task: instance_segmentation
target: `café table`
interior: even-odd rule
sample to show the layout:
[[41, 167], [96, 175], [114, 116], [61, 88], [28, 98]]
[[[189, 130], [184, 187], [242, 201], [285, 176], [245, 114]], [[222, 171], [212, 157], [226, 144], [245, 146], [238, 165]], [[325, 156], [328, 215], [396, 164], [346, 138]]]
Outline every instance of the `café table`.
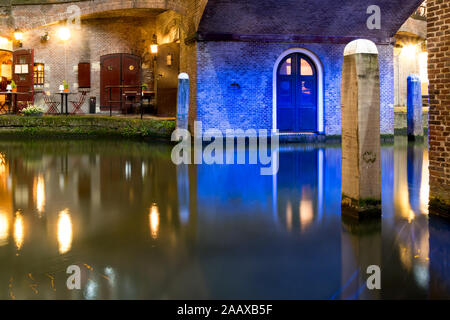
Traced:
[[65, 113], [66, 115], [70, 114], [68, 112], [68, 96], [75, 93], [69, 92], [65, 92], [61, 91], [57, 93], [61, 96], [61, 115], [63, 115], [64, 113], [64, 106], [65, 108]]
[[28, 92], [15, 92], [7, 91], [5, 92], [0, 92], [0, 94], [8, 96], [7, 97], [7, 101], [9, 101], [8, 108], [8, 114], [10, 114], [11, 112], [11, 106], [12, 108], [12, 112], [14, 114], [18, 113], [17, 102], [17, 97], [20, 95], [29, 95], [32, 93]]

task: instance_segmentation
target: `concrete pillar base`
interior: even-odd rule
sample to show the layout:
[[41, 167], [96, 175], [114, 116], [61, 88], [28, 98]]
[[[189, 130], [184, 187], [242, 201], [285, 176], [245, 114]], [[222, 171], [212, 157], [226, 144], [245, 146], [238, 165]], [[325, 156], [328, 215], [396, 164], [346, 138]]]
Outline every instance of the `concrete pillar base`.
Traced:
[[380, 219], [382, 214], [382, 208], [380, 200], [368, 199], [364, 199], [356, 200], [342, 194], [341, 208], [342, 216], [349, 218], [355, 219], [359, 221], [365, 220], [376, 219]]
[[429, 209], [430, 213], [431, 214], [443, 217], [443, 218], [450, 219], [450, 202], [434, 197], [430, 197], [429, 205]]

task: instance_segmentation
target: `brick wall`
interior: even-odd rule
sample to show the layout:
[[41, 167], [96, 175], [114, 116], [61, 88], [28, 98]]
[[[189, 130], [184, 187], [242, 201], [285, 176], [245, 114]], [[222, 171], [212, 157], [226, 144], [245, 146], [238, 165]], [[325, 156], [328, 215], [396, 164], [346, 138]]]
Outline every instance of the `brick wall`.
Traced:
[[430, 196], [431, 204], [437, 204], [439, 207], [439, 202], [447, 205], [447, 211], [450, 204], [450, 48], [450, 5], [449, 1], [443, 0], [428, 0], [427, 4], [428, 8], [428, 46], [429, 58], [428, 62], [429, 84], [429, 101], [430, 105], [429, 114], [429, 144]]
[[[342, 68], [344, 44], [293, 44], [242, 42], [199, 42], [197, 55], [197, 119], [202, 121], [205, 129], [214, 127], [222, 130], [229, 128], [243, 128], [272, 129], [273, 68], [278, 57], [285, 51], [291, 48], [301, 47], [310, 50], [318, 56], [324, 68], [324, 104], [325, 134], [330, 135], [341, 135], [340, 116], [340, 83]], [[393, 134], [394, 128], [394, 108], [393, 47], [386, 45], [379, 45], [379, 50], [381, 93], [381, 134]], [[240, 89], [232, 88], [231, 83], [239, 83]]]
[[[58, 88], [64, 79], [67, 80], [72, 90], [77, 90], [77, 67], [79, 62], [91, 62], [91, 87], [89, 95], [97, 97], [97, 107], [100, 102], [100, 57], [107, 54], [118, 53], [129, 53], [142, 57], [143, 77], [142, 82], [152, 87], [153, 79], [153, 69], [152, 57], [148, 51], [152, 36], [156, 32], [155, 19], [151, 18], [133, 18], [97, 19], [83, 20], [81, 30], [72, 30], [71, 38], [66, 45], [59, 40], [57, 32], [61, 26], [60, 24], [36, 28], [27, 32], [22, 46], [27, 49], [35, 49], [35, 63], [45, 63], [45, 80], [44, 91], [53, 93], [58, 92]], [[40, 39], [47, 31], [50, 36], [50, 41], [42, 43]], [[42, 104], [42, 96], [37, 95], [35, 103]], [[88, 111], [87, 100], [82, 110]]]

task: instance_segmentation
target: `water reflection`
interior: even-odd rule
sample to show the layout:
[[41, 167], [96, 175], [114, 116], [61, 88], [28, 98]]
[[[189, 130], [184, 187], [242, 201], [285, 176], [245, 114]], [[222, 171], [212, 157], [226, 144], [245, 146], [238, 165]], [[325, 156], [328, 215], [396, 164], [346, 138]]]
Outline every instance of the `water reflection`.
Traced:
[[34, 188], [35, 192], [34, 191], [36, 202], [36, 207], [38, 211], [40, 214], [44, 211], [45, 201], [45, 186], [44, 179], [42, 175], [39, 175], [39, 176], [35, 178], [34, 184]]
[[72, 244], [73, 231], [72, 230], [72, 222], [71, 217], [67, 208], [59, 213], [58, 218], [58, 229], [57, 233], [58, 237], [59, 251], [60, 254], [64, 254], [68, 252], [71, 248]]
[[[176, 299], [222, 299], [370, 299], [450, 297], [450, 276], [448, 268], [450, 229], [448, 223], [428, 217], [428, 154], [426, 144], [408, 144], [406, 139], [397, 138], [395, 144], [382, 147], [383, 220], [375, 224], [358, 224], [341, 218], [341, 146], [322, 147], [299, 145], [281, 146], [279, 152], [280, 171], [276, 176], [261, 176], [259, 165], [220, 165], [174, 166], [170, 160], [171, 146], [133, 142], [100, 141], [28, 142], [0, 142], [0, 286], [10, 286], [0, 290], [0, 298], [36, 299]], [[69, 291], [66, 287], [65, 267], [72, 264], [80, 265], [82, 275], [82, 291]], [[380, 265], [382, 270], [382, 290], [375, 292], [365, 289], [368, 265]]]
[[6, 245], [8, 243], [9, 233], [9, 223], [7, 214], [4, 212], [0, 211], [0, 246]]
[[14, 239], [17, 250], [21, 250], [24, 240], [24, 220], [22, 214], [19, 212], [17, 212], [15, 217], [14, 228]]
[[158, 207], [155, 205], [157, 204], [153, 204], [151, 208], [150, 207], [149, 220], [150, 232], [153, 239], [155, 239], [158, 237], [159, 225], [159, 214]]

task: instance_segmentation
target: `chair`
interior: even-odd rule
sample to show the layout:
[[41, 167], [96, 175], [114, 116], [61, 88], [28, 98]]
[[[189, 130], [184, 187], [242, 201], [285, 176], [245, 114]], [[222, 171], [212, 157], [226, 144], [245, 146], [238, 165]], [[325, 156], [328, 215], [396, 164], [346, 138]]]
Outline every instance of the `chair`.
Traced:
[[77, 101], [71, 101], [69, 102], [73, 105], [73, 109], [71, 113], [72, 114], [83, 114], [83, 112], [81, 109], [86, 99], [87, 93], [86, 91], [82, 91]]
[[137, 91], [126, 91], [122, 94], [125, 98], [124, 102], [125, 108], [125, 113], [128, 114], [128, 110], [131, 110], [132, 113], [134, 108], [139, 105], [140, 105], [140, 93]]
[[16, 113], [19, 114], [20, 114], [22, 110], [30, 106], [33, 102], [27, 101], [17, 101], [17, 108]]
[[58, 108], [60, 104], [60, 102], [55, 101], [51, 96], [44, 93], [44, 102], [48, 107], [47, 113], [45, 114], [58, 114]]

